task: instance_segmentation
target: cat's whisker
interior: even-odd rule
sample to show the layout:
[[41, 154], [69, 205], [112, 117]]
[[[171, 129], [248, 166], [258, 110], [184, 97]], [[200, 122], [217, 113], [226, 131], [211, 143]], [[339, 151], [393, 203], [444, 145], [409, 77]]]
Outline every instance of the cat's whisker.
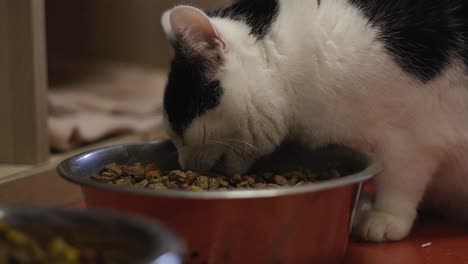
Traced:
[[248, 156], [248, 152], [247, 152], [243, 149], [239, 148], [238, 146], [229, 144], [219, 141], [214, 141], [212, 140], [208, 142], [211, 143], [223, 146], [228, 148], [234, 153], [240, 157], [244, 157], [246, 153]]
[[232, 145], [219, 141], [210, 140], [210, 141], [205, 142], [205, 145], [210, 145], [208, 144], [215, 145], [220, 145], [224, 147], [231, 148], [229, 149], [233, 149], [236, 148]]
[[258, 153], [261, 153], [259, 149], [257, 147], [250, 143], [246, 141], [237, 139], [226, 139], [227, 141], [231, 141], [235, 142], [240, 143], [243, 145], [248, 147], [252, 150]]
[[203, 141], [201, 142], [205, 143], [206, 141], [207, 130], [206, 129], [206, 123], [204, 123], [203, 126]]
[[248, 143], [239, 141], [237, 140], [228, 140], [231, 142], [236, 144], [229, 144], [230, 146], [236, 150], [236, 154], [240, 157], [245, 160], [253, 158], [257, 156], [261, 152], [253, 146], [250, 146]]
[[[259, 153], [258, 150], [253, 150], [251, 147], [247, 148], [242, 147], [238, 145], [227, 144], [232, 148], [234, 154], [235, 154], [241, 159], [245, 161], [248, 161], [252, 159], [257, 157]], [[245, 144], [241, 146], [246, 146]]]

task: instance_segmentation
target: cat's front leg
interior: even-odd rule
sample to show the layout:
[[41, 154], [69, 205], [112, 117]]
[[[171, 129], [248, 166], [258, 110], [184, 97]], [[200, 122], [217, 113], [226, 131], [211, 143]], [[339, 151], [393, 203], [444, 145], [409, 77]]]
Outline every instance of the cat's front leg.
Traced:
[[354, 233], [365, 240], [377, 242], [392, 241], [400, 240], [407, 236], [411, 229], [414, 221], [417, 215], [418, 206], [431, 179], [437, 164], [437, 159], [433, 152], [424, 148], [412, 145], [410, 141], [404, 142], [387, 142], [381, 150], [379, 157], [384, 160], [384, 172], [377, 176], [376, 181], [376, 194], [375, 201], [371, 209], [358, 218], [359, 220], [354, 229]]

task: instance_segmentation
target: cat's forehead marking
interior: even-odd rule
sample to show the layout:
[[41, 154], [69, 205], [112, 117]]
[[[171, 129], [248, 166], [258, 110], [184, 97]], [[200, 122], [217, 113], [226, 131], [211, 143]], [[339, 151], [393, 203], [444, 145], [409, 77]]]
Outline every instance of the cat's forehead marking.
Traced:
[[196, 117], [200, 116], [219, 105], [223, 90], [218, 80], [208, 80], [205, 66], [200, 62], [185, 58], [180, 52], [176, 52], [172, 64], [167, 85], [164, 96], [164, 111], [173, 130], [177, 135], [182, 137], [184, 131]]
[[212, 11], [207, 14], [212, 17], [228, 18], [235, 20], [244, 21], [251, 29], [251, 34], [261, 40], [268, 32], [274, 22], [275, 22], [279, 12], [279, 4], [278, 0], [241, 0], [227, 8]]

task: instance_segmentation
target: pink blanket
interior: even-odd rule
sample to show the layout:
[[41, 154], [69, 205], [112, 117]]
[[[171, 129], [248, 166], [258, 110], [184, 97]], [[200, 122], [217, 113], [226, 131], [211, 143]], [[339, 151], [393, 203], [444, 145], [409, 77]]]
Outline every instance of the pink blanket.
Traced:
[[[61, 151], [68, 150], [103, 138], [117, 133], [128, 132], [142, 132], [161, 128], [162, 122], [162, 98], [166, 77], [165, 73], [133, 66], [109, 64], [97, 66], [93, 64], [93, 73], [72, 82], [65, 82], [53, 85], [49, 92], [48, 100], [49, 106], [49, 115], [48, 122], [51, 148]], [[78, 67], [87, 66], [82, 64]]]

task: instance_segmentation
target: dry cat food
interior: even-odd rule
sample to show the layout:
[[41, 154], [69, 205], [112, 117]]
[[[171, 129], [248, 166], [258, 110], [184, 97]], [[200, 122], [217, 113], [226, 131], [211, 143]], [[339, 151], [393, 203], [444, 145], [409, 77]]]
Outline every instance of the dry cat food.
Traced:
[[24, 233], [14, 228], [4, 221], [0, 221], [0, 263], [29, 264], [101, 264], [112, 263], [106, 261], [103, 257], [99, 255], [97, 251], [90, 248], [79, 248], [69, 244], [62, 237], [56, 237], [52, 239], [44, 245], [30, 237]]
[[109, 184], [126, 185], [143, 188], [158, 189], [178, 189], [190, 191], [246, 189], [257, 189], [276, 188], [284, 186], [297, 186], [316, 181], [336, 178], [340, 177], [340, 173], [334, 169], [318, 172], [313, 171], [306, 169], [302, 169], [280, 174], [269, 172], [259, 174], [245, 175], [235, 175], [230, 177], [209, 173], [201, 173], [190, 171], [185, 171], [175, 170], [167, 172], [163, 172], [157, 169], [154, 164], [149, 164], [144, 166], [140, 163], [136, 163], [132, 165], [120, 165], [115, 163], [111, 163], [106, 166], [97, 174], [90, 176], [95, 180]]

